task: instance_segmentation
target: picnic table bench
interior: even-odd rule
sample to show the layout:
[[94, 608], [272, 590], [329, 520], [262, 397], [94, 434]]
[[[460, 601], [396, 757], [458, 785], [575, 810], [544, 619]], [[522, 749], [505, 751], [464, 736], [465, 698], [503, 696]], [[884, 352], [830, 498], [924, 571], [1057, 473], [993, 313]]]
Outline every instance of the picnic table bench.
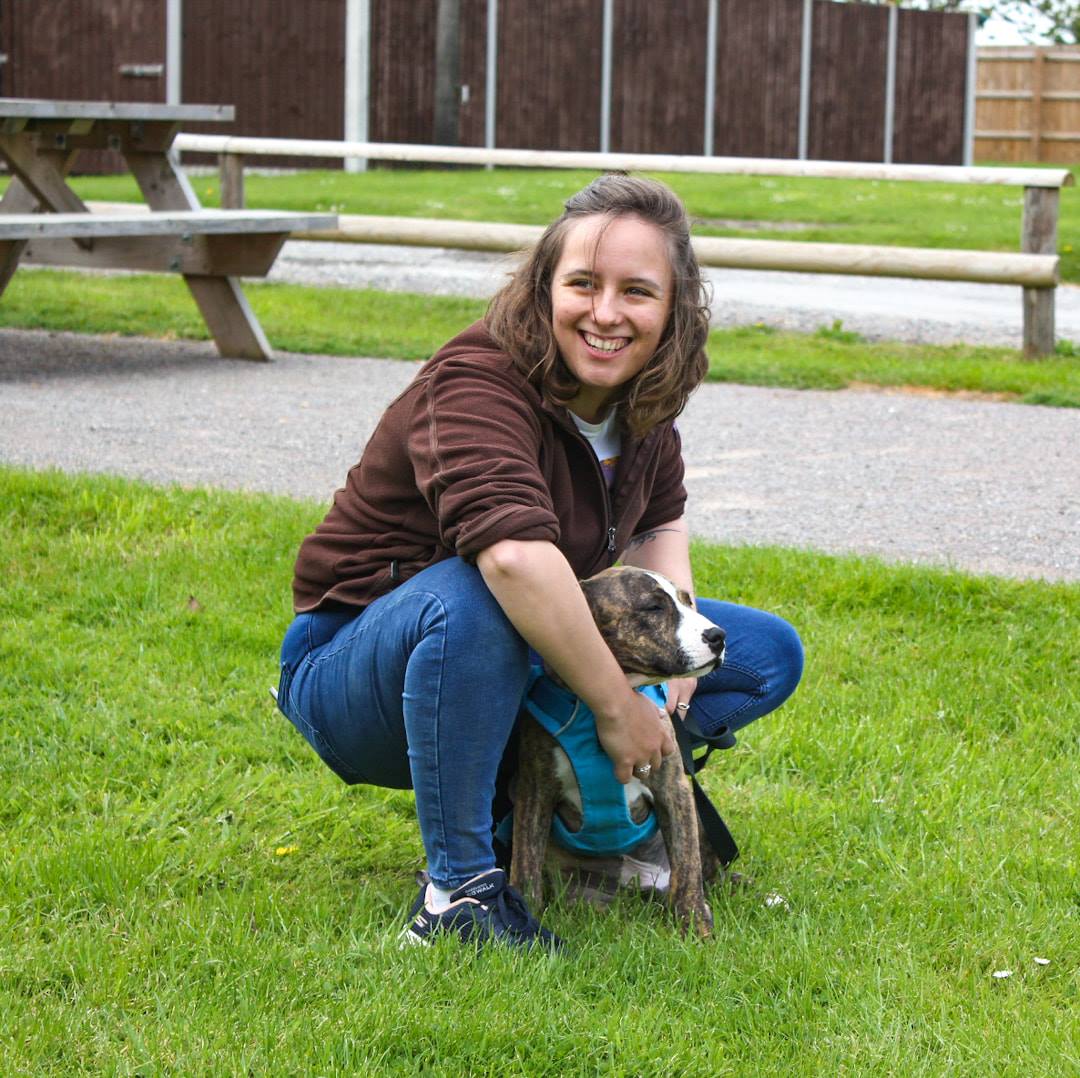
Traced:
[[[266, 275], [290, 232], [335, 227], [336, 215], [269, 211], [203, 210], [171, 147], [182, 122], [233, 119], [232, 106], [44, 101], [0, 98], [0, 155], [13, 175], [0, 204], [0, 295], [21, 263], [181, 273], [222, 356], [268, 359], [272, 350], [241, 289], [238, 277]], [[66, 181], [77, 153], [84, 149], [112, 149], [123, 155], [143, 194], [150, 211], [92, 213]]]

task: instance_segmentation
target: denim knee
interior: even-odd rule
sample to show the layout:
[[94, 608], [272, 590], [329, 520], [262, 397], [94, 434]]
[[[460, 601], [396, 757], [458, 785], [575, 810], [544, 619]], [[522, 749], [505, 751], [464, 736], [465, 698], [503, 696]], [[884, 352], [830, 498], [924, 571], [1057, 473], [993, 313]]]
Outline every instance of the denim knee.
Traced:
[[792, 625], [780, 617], [774, 616], [772, 639], [774, 658], [768, 682], [767, 696], [771, 710], [776, 709], [790, 697], [800, 683], [805, 663], [804, 649], [800, 637]]
[[528, 666], [528, 647], [490, 591], [477, 567], [456, 557], [425, 570], [424, 589], [437, 599], [437, 606], [445, 623], [447, 645], [459, 659], [469, 657], [479, 667], [494, 674], [498, 670], [523, 668]]
[[804, 661], [802, 644], [795, 629], [783, 618], [761, 610], [704, 598], [699, 600], [699, 607], [704, 615], [728, 631], [727, 656], [723, 665], [700, 680], [691, 704], [690, 715], [699, 729], [709, 737], [736, 732], [748, 724], [780, 707], [793, 693], [802, 676]]

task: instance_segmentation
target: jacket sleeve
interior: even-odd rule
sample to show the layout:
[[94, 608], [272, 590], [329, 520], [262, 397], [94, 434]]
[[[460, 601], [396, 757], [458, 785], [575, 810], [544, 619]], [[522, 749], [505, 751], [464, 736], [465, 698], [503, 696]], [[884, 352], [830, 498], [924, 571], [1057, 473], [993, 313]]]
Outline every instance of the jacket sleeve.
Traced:
[[663, 434], [651, 493], [643, 514], [633, 532], [638, 534], [682, 517], [685, 511], [687, 493], [684, 483], [685, 468], [682, 453], [681, 436], [673, 422]]
[[409, 434], [409, 449], [417, 486], [437, 521], [441, 544], [471, 561], [485, 548], [505, 538], [559, 542], [560, 527], [539, 462], [542, 437], [541, 421], [535, 409], [512, 378], [489, 368], [480, 370], [465, 363], [444, 363], [432, 371], [422, 392], [418, 394]]

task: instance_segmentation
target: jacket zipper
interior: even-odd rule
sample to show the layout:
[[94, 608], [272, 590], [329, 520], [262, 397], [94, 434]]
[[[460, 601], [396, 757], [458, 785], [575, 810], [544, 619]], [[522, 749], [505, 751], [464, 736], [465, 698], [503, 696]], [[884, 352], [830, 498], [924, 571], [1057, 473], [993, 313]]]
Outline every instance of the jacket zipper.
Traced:
[[594, 473], [599, 479], [604, 499], [606, 530], [606, 538], [605, 549], [608, 556], [609, 566], [615, 562], [617, 525], [612, 519], [614, 514], [611, 490], [609, 488], [601, 466], [591, 445], [571, 420], [564, 420], [564, 424], [573, 434], [584, 448], [593, 463]]

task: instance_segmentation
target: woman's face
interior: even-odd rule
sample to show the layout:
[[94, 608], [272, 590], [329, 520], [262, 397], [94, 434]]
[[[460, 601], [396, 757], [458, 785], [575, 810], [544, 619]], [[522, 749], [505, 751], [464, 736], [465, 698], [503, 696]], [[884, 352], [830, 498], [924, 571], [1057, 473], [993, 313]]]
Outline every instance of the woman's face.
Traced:
[[672, 306], [673, 275], [664, 233], [656, 226], [634, 216], [608, 217], [596, 214], [575, 222], [568, 230], [552, 279], [552, 324], [560, 354], [580, 384], [580, 390], [568, 407], [587, 422], [599, 422], [616, 390], [640, 372], [657, 349]]

